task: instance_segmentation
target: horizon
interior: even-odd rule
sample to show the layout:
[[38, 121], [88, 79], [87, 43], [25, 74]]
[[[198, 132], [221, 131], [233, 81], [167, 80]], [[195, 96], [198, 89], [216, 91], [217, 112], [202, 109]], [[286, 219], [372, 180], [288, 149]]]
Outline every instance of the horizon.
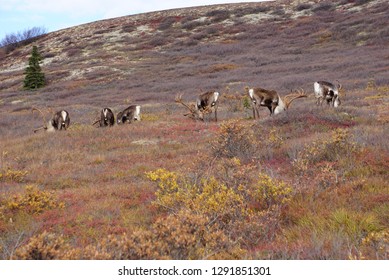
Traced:
[[[101, 0], [84, 0], [80, 2], [75, 0], [59, 1], [48, 3], [43, 0], [0, 0], [0, 41], [7, 35], [18, 33], [36, 27], [41, 27], [47, 30], [48, 33], [72, 27], [97, 21], [152, 12], [174, 9], [189, 8], [200, 6], [218, 5], [225, 4], [273, 1], [269, 0], [252, 1], [248, 0], [244, 1], [230, 0], [212, 0], [168, 1], [164, 2], [151, 0], [145, 3], [139, 0], [131, 1], [134, 5], [129, 4], [129, 2], [124, 0], [112, 0], [108, 2]], [[93, 7], [92, 12], [90, 7]]]

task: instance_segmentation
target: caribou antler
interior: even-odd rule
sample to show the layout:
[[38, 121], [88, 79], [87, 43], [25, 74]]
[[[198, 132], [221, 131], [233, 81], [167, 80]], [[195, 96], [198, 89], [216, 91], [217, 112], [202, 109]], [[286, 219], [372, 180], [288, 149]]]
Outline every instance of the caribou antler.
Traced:
[[285, 96], [284, 99], [286, 109], [288, 109], [291, 103], [296, 99], [304, 97], [307, 97], [307, 95], [303, 89], [302, 88], [299, 90], [297, 90], [297, 93], [293, 93]]
[[99, 120], [101, 119], [98, 119], [91, 125], [94, 126], [101, 121]]
[[32, 108], [32, 112], [33, 114], [35, 110], [36, 111], [40, 114], [42, 118], [44, 123], [46, 123], [45, 117], [42, 111], [39, 109], [35, 107]]
[[181, 95], [177, 95], [175, 99], [175, 102], [180, 104], [187, 108], [192, 114], [195, 114], [196, 111], [194, 105], [189, 105], [183, 102], [182, 97], [182, 93]]
[[191, 104], [189, 105], [183, 102], [182, 97], [182, 93], [181, 95], [177, 95], [175, 99], [175, 102], [180, 104], [187, 108], [190, 112], [185, 114], [184, 115], [184, 116], [188, 116], [191, 118], [195, 119], [199, 119], [203, 120], [202, 113], [198, 110], [196, 110], [196, 108], [194, 104]]
[[47, 129], [46, 123], [47, 123], [44, 115], [42, 111], [39, 109], [35, 107], [32, 108], [32, 112], [33, 114], [35, 110], [36, 111], [41, 115], [43, 122], [43, 126], [38, 128], [34, 130], [34, 133], [39, 130], [42, 129]]

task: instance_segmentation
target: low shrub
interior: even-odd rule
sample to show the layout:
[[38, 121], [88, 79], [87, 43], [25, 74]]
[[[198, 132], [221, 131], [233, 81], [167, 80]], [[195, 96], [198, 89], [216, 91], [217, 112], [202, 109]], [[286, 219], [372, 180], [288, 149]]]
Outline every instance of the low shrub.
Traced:
[[214, 142], [211, 145], [212, 150], [215, 157], [233, 158], [237, 158], [243, 161], [247, 161], [252, 159], [258, 147], [256, 146], [258, 145], [255, 138], [253, 130], [247, 127], [239, 121], [229, 121], [222, 124]]
[[301, 11], [309, 9], [313, 6], [312, 5], [308, 3], [300, 3], [302, 4], [298, 4], [295, 9], [297, 10], [295, 11]]
[[375, 259], [387, 260], [389, 256], [389, 232], [388, 228], [383, 230], [370, 232], [362, 241], [362, 245], [359, 254], [354, 258], [361, 259], [366, 259], [370, 260]]
[[159, 24], [157, 29], [160, 30], [166, 30], [172, 27], [175, 22], [176, 24], [177, 19], [174, 17], [167, 17], [163, 19], [160, 24]]
[[185, 210], [181, 210], [174, 215], [170, 215], [165, 218], [161, 218], [156, 221], [149, 230], [140, 230], [135, 232], [129, 236], [125, 235], [117, 237], [111, 236], [104, 241], [105, 249], [113, 259], [184, 259], [188, 260], [195, 259], [240, 259], [244, 258], [246, 251], [240, 248], [238, 244], [229, 242], [229, 238], [209, 220], [206, 216]]
[[299, 153], [298, 158], [294, 160], [293, 165], [299, 173], [316, 172], [311, 168], [315, 165], [319, 165], [324, 162], [336, 162], [348, 157], [352, 157], [354, 153], [358, 150], [358, 145], [353, 141], [350, 135], [348, 130], [344, 129], [336, 129], [332, 135], [329, 139], [322, 139], [315, 141], [311, 144], [307, 145], [304, 150]]
[[211, 17], [211, 22], [213, 22], [214, 23], [223, 21], [229, 19], [231, 15], [231, 12], [227, 10], [213, 10], [207, 13], [206, 14], [207, 17]]
[[254, 189], [254, 196], [255, 200], [259, 203], [261, 209], [268, 209], [277, 206], [286, 204], [290, 200], [292, 192], [292, 188], [285, 183], [285, 182], [273, 179], [269, 176], [265, 174], [260, 174], [258, 181]]
[[189, 20], [183, 23], [182, 24], [182, 28], [188, 30], [192, 30], [198, 27], [203, 25], [203, 23], [199, 21], [191, 20], [190, 22]]
[[121, 33], [131, 33], [137, 30], [137, 27], [134, 25], [126, 25], [122, 27]]
[[53, 193], [48, 191], [40, 191], [37, 187], [32, 185], [25, 186], [25, 193], [16, 195], [9, 199], [6, 199], [4, 205], [4, 212], [9, 213], [21, 211], [26, 212], [32, 214], [39, 214], [48, 209], [63, 208], [64, 206], [63, 202], [58, 202]]
[[272, 239], [277, 232], [280, 221], [280, 211], [289, 201], [292, 195], [292, 190], [287, 184], [279, 180], [274, 179], [267, 175], [260, 173], [256, 178], [254, 184], [227, 185], [212, 177], [208, 179], [201, 179], [195, 183], [189, 183], [189, 180], [175, 173], [163, 169], [159, 169], [155, 171], [147, 173], [147, 177], [153, 181], [157, 182], [158, 188], [155, 203], [169, 215], [176, 215], [183, 210], [204, 217], [214, 227], [213, 231], [218, 232], [222, 235], [228, 236], [227, 244], [238, 244], [245, 250], [254, 246], [260, 241], [268, 241]]
[[2, 181], [9, 182], [13, 182], [20, 183], [25, 181], [25, 178], [29, 172], [20, 170], [7, 169], [7, 170], [0, 171], [0, 182]]
[[338, 185], [342, 181], [348, 179], [353, 170], [360, 167], [356, 161], [360, 152], [362, 152], [362, 148], [355, 142], [347, 129], [336, 129], [332, 134], [332, 136], [325, 139], [321, 139], [308, 144], [297, 154], [297, 158], [293, 160], [292, 165], [301, 183], [305, 182], [308, 186], [317, 188], [323, 191], [329, 187]]
[[313, 7], [313, 12], [318, 13], [330, 11], [334, 9], [334, 7], [332, 3], [324, 2], [322, 3], [320, 3]]
[[66, 253], [70, 250], [70, 246], [66, 243], [64, 238], [51, 233], [43, 232], [42, 234], [32, 237], [27, 244], [17, 249], [14, 254], [13, 259], [22, 260], [51, 260], [66, 259]]

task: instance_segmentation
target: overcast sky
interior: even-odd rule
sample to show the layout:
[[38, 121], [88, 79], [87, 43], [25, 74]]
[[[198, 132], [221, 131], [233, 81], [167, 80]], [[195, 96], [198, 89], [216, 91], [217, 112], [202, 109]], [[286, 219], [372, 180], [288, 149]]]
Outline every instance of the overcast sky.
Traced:
[[169, 0], [165, 1], [161, 0], [0, 0], [0, 40], [7, 34], [15, 33], [21, 31], [34, 27], [44, 27], [50, 32], [69, 27], [98, 20], [146, 12], [176, 8], [226, 3], [249, 2], [261, 2], [259, 1], [219, 0]]

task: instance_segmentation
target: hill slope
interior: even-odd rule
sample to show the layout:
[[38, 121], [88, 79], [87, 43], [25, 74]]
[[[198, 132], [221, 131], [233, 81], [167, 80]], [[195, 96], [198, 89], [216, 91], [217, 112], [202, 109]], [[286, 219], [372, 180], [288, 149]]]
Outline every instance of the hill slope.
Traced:
[[[112, 97], [134, 96], [134, 101], [144, 101], [140, 95], [147, 92], [149, 101], [178, 92], [198, 92], [198, 80], [202, 81], [202, 87], [222, 89], [240, 82], [239, 89], [248, 84], [269, 87], [284, 91], [296, 87], [311, 87], [311, 82], [318, 79], [341, 80], [349, 89], [365, 84], [371, 78], [380, 84], [387, 82], [388, 71], [386, 47], [388, 43], [387, 19], [388, 5], [386, 1], [341, 1], [337, 2], [313, 1], [287, 1], [281, 2], [241, 4], [165, 11], [100, 21], [50, 33], [36, 43], [45, 58], [43, 66], [50, 84], [43, 92], [56, 92], [57, 97], [88, 94], [88, 89], [99, 91], [115, 88], [116, 92], [112, 92]], [[31, 48], [27, 46], [1, 60], [1, 91], [19, 90], [23, 71]]]
[[[50, 33], [35, 42], [45, 59], [42, 66], [49, 84], [39, 91], [21, 91], [23, 71], [32, 47], [26, 46], [2, 57], [0, 64], [0, 258], [61, 258], [190, 259], [219, 258], [327, 259], [372, 258], [386, 259], [389, 244], [388, 127], [389, 67], [387, 1], [340, 1], [286, 1], [212, 6], [164, 11], [100, 21]], [[244, 94], [245, 85], [276, 89], [282, 97], [292, 89], [302, 88], [311, 94], [314, 80], [341, 81], [345, 90], [340, 108], [316, 108], [313, 96], [295, 101], [287, 113], [272, 117], [263, 108], [260, 120], [252, 121], [250, 104]], [[199, 92], [212, 89], [221, 91], [219, 122], [196, 122], [183, 116], [184, 108], [174, 103], [175, 94], [182, 93], [187, 101], [193, 101]], [[100, 129], [90, 126], [104, 106], [111, 107], [115, 113], [133, 103], [142, 105], [142, 122]], [[67, 109], [72, 120], [69, 130], [57, 133], [32, 133], [33, 128], [41, 125], [41, 117], [31, 113], [31, 107]]]

